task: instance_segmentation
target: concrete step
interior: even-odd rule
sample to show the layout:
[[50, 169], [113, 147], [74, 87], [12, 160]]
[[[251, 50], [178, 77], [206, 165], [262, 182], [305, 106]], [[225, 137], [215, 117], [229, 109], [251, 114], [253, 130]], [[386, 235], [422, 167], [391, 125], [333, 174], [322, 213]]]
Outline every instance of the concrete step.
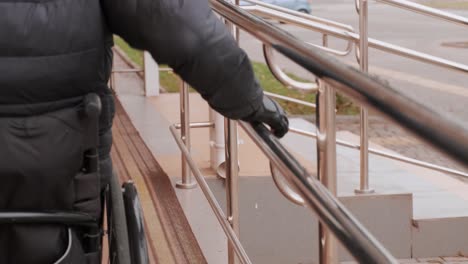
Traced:
[[424, 257], [445, 256], [454, 256], [463, 255], [468, 256], [468, 217], [445, 217], [447, 218], [424, 219], [414, 220], [413, 223], [412, 233], [413, 239], [412, 256], [420, 258]]
[[[412, 257], [430, 257], [468, 255], [468, 185], [448, 175], [419, 167], [377, 156], [370, 155], [369, 175], [371, 188], [375, 189], [375, 196], [388, 194], [395, 195], [412, 194], [412, 215], [405, 221], [410, 222], [411, 234], [407, 236], [408, 240], [399, 242], [406, 245], [409, 243]], [[359, 152], [356, 150], [337, 146], [338, 196], [343, 197], [356, 197], [354, 190], [359, 186]], [[316, 155], [315, 140], [297, 135], [289, 134], [283, 141], [291, 150], [307, 162], [316, 163]], [[367, 211], [366, 206], [362, 205], [366, 210], [361, 213], [356, 212], [358, 218], [383, 241], [385, 231], [376, 229], [371, 211]], [[292, 119], [291, 126], [310, 131], [315, 131], [315, 125], [301, 119]], [[337, 138], [357, 144], [359, 143], [359, 137], [346, 131], [338, 131]], [[360, 199], [355, 199], [353, 203], [366, 203], [367, 195]], [[371, 147], [390, 152], [394, 152], [377, 145], [371, 143]], [[396, 214], [392, 217], [399, 220], [403, 214]], [[406, 210], [406, 205], [402, 204], [402, 211]], [[390, 228], [383, 226], [384, 230]]]
[[[412, 226], [411, 222], [413, 210], [412, 194], [382, 194], [360, 195], [342, 196], [338, 198], [350, 211], [370, 232], [378, 241], [382, 243], [385, 247], [393, 256], [404, 259], [412, 257]], [[349, 261], [354, 259], [351, 256], [341, 245], [339, 253], [341, 261]]]
[[[442, 257], [422, 258], [402, 259], [399, 260], [399, 263], [404, 264], [417, 264], [415, 263], [423, 264], [421, 263], [428, 264], [433, 264], [437, 263], [444, 264], [468, 264], [468, 258], [463, 256], [458, 256], [454, 257]], [[344, 262], [341, 262], [341, 264], [358, 264], [358, 262], [352, 261], [348, 261]]]
[[[277, 189], [270, 177], [242, 177], [240, 181], [240, 238], [250, 257], [254, 263], [318, 263], [318, 220], [314, 213], [309, 209], [295, 205], [285, 199]], [[400, 258], [411, 258], [411, 225], [412, 203], [411, 194], [355, 196], [348, 196], [339, 198], [343, 203], [394, 255]], [[225, 207], [225, 189], [223, 180], [211, 177], [209, 184], [221, 205]], [[351, 256], [341, 249], [340, 257], [342, 261], [352, 260]]]

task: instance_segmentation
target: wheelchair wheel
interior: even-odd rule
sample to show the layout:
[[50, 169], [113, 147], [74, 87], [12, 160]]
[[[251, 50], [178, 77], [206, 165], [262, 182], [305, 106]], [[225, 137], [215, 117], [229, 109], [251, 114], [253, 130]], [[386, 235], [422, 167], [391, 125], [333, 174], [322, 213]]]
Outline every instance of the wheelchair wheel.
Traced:
[[108, 211], [107, 211], [109, 235], [109, 256], [110, 264], [128, 264], [132, 263], [131, 260], [126, 219], [125, 208], [122, 195], [122, 190], [118, 181], [118, 176], [114, 173], [111, 178], [109, 186], [109, 194], [107, 200], [107, 205]]
[[139, 200], [137, 191], [133, 182], [127, 182], [123, 184], [124, 193], [123, 193], [125, 209], [127, 221], [128, 236], [129, 238], [132, 264], [149, 264], [148, 250], [145, 232], [142, 207]]

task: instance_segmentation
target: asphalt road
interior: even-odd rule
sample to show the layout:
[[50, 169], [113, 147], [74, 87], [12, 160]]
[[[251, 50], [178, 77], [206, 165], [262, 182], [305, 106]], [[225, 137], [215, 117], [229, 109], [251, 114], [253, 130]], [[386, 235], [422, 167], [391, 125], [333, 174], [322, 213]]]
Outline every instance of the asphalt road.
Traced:
[[[393, 87], [427, 106], [440, 112], [448, 118], [452, 118], [468, 129], [468, 74], [443, 68], [438, 66], [430, 65], [376, 50], [371, 48], [369, 52], [369, 70], [371, 74], [378, 75], [389, 82]], [[468, 27], [454, 24], [410, 12], [380, 3], [369, 1], [369, 37], [450, 60], [468, 65], [468, 48], [455, 48], [441, 45], [445, 43], [460, 42], [468, 42]], [[386, 124], [383, 126], [377, 125], [372, 128], [371, 135], [377, 142], [379, 137], [396, 137], [388, 142], [399, 142], [398, 138], [404, 138], [408, 144], [391, 144], [387, 146], [406, 155], [423, 159], [444, 165], [448, 164], [445, 158], [440, 158], [438, 154], [420, 155], [427, 151], [427, 147], [421, 145], [419, 141], [408, 139], [408, 135], [403, 131]], [[358, 31], [358, 16], [355, 9], [353, 0], [314, 0], [312, 5], [313, 15], [351, 25]], [[316, 32], [293, 26], [281, 24], [271, 21], [277, 26], [286, 30], [302, 40], [317, 44], [321, 44], [321, 35]], [[260, 42], [245, 33], [241, 33], [241, 45], [254, 61], [264, 61]], [[279, 56], [278, 61], [285, 70], [300, 76], [313, 79], [312, 75], [288, 60]], [[339, 59], [350, 65], [358, 66], [353, 52], [347, 56]], [[330, 38], [330, 46], [341, 48], [345, 47], [345, 41]], [[463, 16], [468, 17], [468, 10], [445, 10]], [[340, 127], [358, 133], [357, 127], [347, 124]], [[413, 141], [412, 147], [407, 146]]]

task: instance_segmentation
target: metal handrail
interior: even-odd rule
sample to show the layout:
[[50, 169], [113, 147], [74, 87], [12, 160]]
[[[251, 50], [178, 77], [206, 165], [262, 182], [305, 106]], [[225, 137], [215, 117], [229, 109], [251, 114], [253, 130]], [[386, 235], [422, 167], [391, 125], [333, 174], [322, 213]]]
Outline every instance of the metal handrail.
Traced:
[[[419, 160], [406, 157], [401, 155], [379, 150], [373, 148], [369, 148], [369, 153], [377, 155], [383, 157], [399, 161], [433, 170], [444, 173], [446, 173], [461, 177], [468, 178], [468, 173], [446, 167], [441, 166]], [[308, 102], [296, 99], [289, 97], [267, 92], [264, 92], [264, 94], [272, 98], [286, 101], [313, 108], [316, 108], [316, 105]], [[293, 133], [301, 135], [312, 138], [317, 138], [317, 134], [311, 132], [296, 128], [290, 127], [289, 131]], [[343, 146], [354, 149], [360, 150], [361, 148], [360, 144], [355, 144], [341, 140], [337, 140], [337, 144]]]
[[[468, 178], [468, 173], [440, 166], [430, 163], [425, 162], [415, 159], [410, 158], [400, 155], [391, 153], [373, 148], [369, 148], [369, 153], [376, 155], [394, 160], [399, 161], [410, 164], [425, 168], [444, 173], [446, 173], [461, 177]], [[317, 138], [317, 134], [311, 132], [296, 128], [290, 127], [289, 131], [293, 133], [312, 138]], [[345, 141], [337, 139], [336, 144], [349, 148], [360, 150], [361, 148], [360, 144], [355, 144]]]
[[196, 163], [191, 156], [189, 149], [187, 148], [180, 135], [178, 135], [176, 125], [170, 125], [170, 131], [188, 164], [192, 172], [208, 202], [225, 233], [228, 239], [233, 247], [236, 254], [239, 258], [242, 263], [246, 264], [250, 264], [252, 263], [249, 258], [234, 230], [231, 226], [227, 218], [217, 200], [206, 181], [203, 175], [198, 167]]
[[467, 18], [447, 12], [433, 8], [413, 2], [402, 0], [377, 0], [377, 1], [391, 5], [400, 8], [419, 13], [420, 14], [433, 17], [434, 18], [441, 19], [453, 23], [464, 26], [468, 26], [468, 18]]
[[[287, 16], [294, 18], [301, 18], [305, 20], [323, 24], [337, 29], [355, 33], [354, 28], [348, 25], [314, 16], [274, 5], [255, 0], [246, 0], [256, 5], [254, 6], [242, 6], [243, 9], [253, 11], [258, 7], [261, 7], [279, 12]], [[311, 92], [316, 92], [318, 88], [317, 83], [299, 82], [289, 77], [279, 66], [276, 61], [272, 47], [264, 44], [263, 47], [263, 51], [266, 63], [272, 73], [276, 78], [279, 81], [286, 86], [293, 89], [303, 90]], [[347, 56], [352, 50], [354, 42], [353, 40], [348, 40], [346, 49], [343, 51], [327, 47], [328, 43], [328, 35], [322, 32], [323, 45], [318, 45], [311, 43], [307, 43], [329, 53], [339, 56]]]
[[284, 85], [290, 88], [310, 92], [316, 92], [319, 86], [315, 83], [310, 83], [297, 81], [288, 76], [279, 66], [275, 61], [275, 59], [272, 47], [267, 45], [263, 45], [263, 51], [266, 62], [271, 72], [275, 77], [279, 81]]
[[[355, 32], [354, 28], [349, 25], [326, 19], [311, 15], [275, 5], [266, 3], [261, 1], [253, 0], [245, 0], [258, 6], [267, 8], [281, 12], [281, 13], [290, 15], [294, 17], [299, 17], [311, 21], [316, 22], [339, 29], [351, 32]], [[340, 56], [345, 56], [349, 54], [352, 50], [353, 42], [348, 40], [348, 44], [345, 51], [341, 51], [323, 46], [310, 43], [309, 44], [314, 46], [327, 52]], [[323, 40], [326, 43], [327, 36], [326, 34], [322, 34]], [[240, 6], [247, 10], [252, 8], [251, 6]]]
[[[407, 128], [425, 140], [451, 155], [455, 158], [466, 163], [468, 154], [468, 133], [452, 122], [444, 120], [441, 116], [404, 96], [391, 88], [350, 67], [345, 66], [322, 54], [298, 40], [286, 32], [222, 0], [211, 0], [214, 10], [231, 22], [254, 36], [267, 45], [271, 46], [290, 59], [307, 69], [320, 78], [321, 92], [321, 109], [324, 102], [334, 102], [334, 88], [355, 99], [365, 106], [369, 106], [381, 112]], [[267, 140], [261, 141], [257, 138], [254, 142], [258, 144], [267, 155], [271, 162], [283, 172], [301, 192], [306, 201], [319, 215], [325, 227], [320, 226], [320, 249], [321, 261], [330, 262], [337, 261], [336, 256], [337, 247], [331, 234], [332, 232], [343, 244], [361, 263], [396, 263], [392, 256], [381, 247], [379, 243], [366, 234], [355, 234], [351, 237], [344, 236], [340, 231], [348, 232], [353, 230], [353, 226], [340, 227], [340, 222], [327, 222], [321, 213], [333, 211], [336, 207], [323, 201], [309, 200], [311, 197], [316, 198], [313, 190], [299, 183], [310, 183], [312, 177], [299, 178], [306, 172], [299, 170], [293, 173], [295, 159], [291, 160], [292, 167], [284, 166], [288, 159], [286, 155], [280, 156], [282, 145], [269, 145], [270, 149], [262, 147]], [[333, 177], [336, 172], [336, 150], [330, 145], [335, 143], [332, 131], [334, 119], [331, 114], [328, 107], [322, 108], [326, 111], [320, 117], [324, 123], [320, 133], [320, 155], [324, 158], [319, 164], [319, 176], [332, 192], [336, 192], [336, 183]], [[246, 131], [253, 138], [259, 135]], [[325, 211], [320, 212], [318, 206], [322, 206]], [[455, 138], [446, 138], [451, 134]], [[433, 135], [432, 140], [426, 135]], [[333, 199], [333, 194], [327, 191]], [[324, 197], [328, 195], [321, 193]]]
[[[430, 118], [434, 113], [426, 109], [418, 109], [418, 105], [389, 88], [350, 68], [338, 64], [316, 51], [308, 45], [299, 41], [287, 33], [256, 18], [222, 0], [210, 0], [217, 11], [234, 23], [266, 43], [281, 53], [320, 77], [322, 82], [334, 87], [356, 99], [362, 103], [374, 107], [422, 136], [428, 131], [435, 133], [436, 145], [454, 155], [463, 155], [468, 153], [466, 144], [457, 145], [457, 140], [466, 140], [466, 131], [455, 133], [459, 127], [436, 116]], [[330, 191], [315, 178], [308, 174], [305, 170], [287, 151], [271, 133], [262, 125], [254, 127], [246, 123], [241, 123], [242, 127], [267, 156], [275, 168], [279, 169], [293, 190], [298, 190], [304, 202], [318, 214], [322, 223], [334, 233], [356, 259], [362, 263], [397, 263], [387, 250], [383, 248], [347, 210], [333, 195]], [[191, 123], [183, 122], [171, 126], [170, 130], [183, 154], [183, 158], [187, 162], [228, 238], [230, 245], [242, 263], [251, 263], [237, 236], [235, 227], [231, 226], [233, 220], [230, 213], [226, 217], [190, 154], [190, 146], [183, 142], [184, 136], [179, 136], [176, 130], [183, 127], [203, 128], [215, 126], [210, 122]], [[359, 37], [354, 33], [337, 30], [336, 25], [326, 24], [323, 34], [327, 37], [329, 32], [337, 32], [337, 36], [343, 34], [348, 40], [359, 41]], [[443, 140], [444, 133], [453, 133], [455, 140]], [[399, 51], [407, 54], [415, 51], [408, 50], [392, 45], [394, 52], [397, 48], [404, 49]], [[441, 65], [454, 68], [461, 66], [438, 61]], [[313, 107], [316, 105], [292, 99], [294, 102]], [[113, 72], [137, 72], [140, 70], [117, 70]], [[441, 133], [437, 133], [437, 127], [447, 125]], [[348, 144], [349, 147], [359, 148], [359, 146]], [[391, 44], [381, 43], [381, 48]], [[408, 110], [407, 114], [398, 112], [402, 110]], [[287, 99], [276, 94], [276, 98]], [[297, 204], [302, 204], [302, 200], [296, 200]], [[458, 160], [466, 161], [463, 157]], [[419, 53], [422, 57], [426, 55]]]
[[[214, 7], [219, 4], [217, 11], [229, 20], [255, 36], [281, 53], [307, 69], [320, 78], [320, 89], [331, 88], [325, 93], [328, 99], [320, 101], [319, 107], [323, 108], [325, 101], [334, 101], [334, 87], [363, 103], [374, 107], [418, 133], [436, 130], [434, 126], [425, 127], [425, 123], [419, 123], [417, 118], [422, 117], [422, 121], [427, 121], [427, 117], [434, 113], [426, 109], [418, 109], [411, 106], [421, 107], [401, 95], [361, 73], [337, 63], [308, 47], [290, 35], [226, 2], [211, 0]], [[242, 127], [266, 155], [275, 168], [279, 169], [289, 183], [299, 191], [305, 203], [315, 211], [327, 229], [321, 231], [321, 244], [330, 241], [329, 230], [336, 236], [356, 259], [362, 263], [397, 263], [391, 254], [376, 241], [373, 237], [347, 210], [322, 183], [310, 175], [306, 171], [263, 125], [258, 125], [254, 127], [249, 124], [241, 123]], [[176, 132], [176, 126], [172, 125], [170, 129], [182, 153], [183, 157], [190, 167], [208, 201], [225, 232], [230, 242], [228, 252], [235, 252], [241, 263], [251, 263], [237, 236], [238, 224], [234, 224], [238, 216], [236, 208], [229, 209], [233, 204], [228, 202], [228, 219], [223, 213], [219, 205], [216, 201], [201, 173], [190, 155], [190, 144], [184, 141], [184, 133], [180, 138]], [[237, 139], [231, 134], [237, 134], [234, 121], [227, 121], [226, 143], [235, 149], [226, 151], [226, 155], [237, 154]], [[440, 140], [439, 146], [454, 154], [459, 154]], [[321, 254], [334, 252], [335, 243], [330, 242], [330, 251], [321, 249]], [[229, 162], [231, 169], [237, 170], [237, 159], [233, 159]], [[410, 115], [400, 114], [400, 108], [409, 110]], [[449, 132], [453, 132], [454, 125], [449, 122], [447, 128]], [[187, 99], [185, 95], [181, 100], [186, 104], [181, 109], [187, 109]], [[191, 126], [186, 120], [181, 125], [187, 129]], [[230, 254], [228, 263], [235, 263], [235, 258]], [[320, 176], [329, 172], [325, 169], [319, 169]], [[235, 188], [229, 188], [227, 195], [228, 200], [231, 194]], [[322, 131], [328, 133], [334, 130], [329, 127]], [[333, 160], [330, 172], [334, 174], [332, 166], [336, 166]], [[325, 155], [336, 155], [333, 150]], [[329, 112], [325, 116], [335, 115]], [[233, 184], [238, 184], [236, 179]], [[301, 204], [301, 200], [296, 201]]]
[[378, 243], [375, 239], [330, 192], [316, 177], [308, 174], [307, 172], [282, 145], [276, 137], [272, 135], [266, 127], [262, 125], [252, 125], [241, 121], [241, 126], [268, 158], [272, 162], [275, 167], [279, 169], [286, 179], [298, 189], [306, 204], [317, 213], [322, 223], [324, 223], [346, 247], [353, 256], [361, 263], [398, 263], [389, 252]]
[[[331, 20], [326, 19], [308, 14], [300, 12], [290, 9], [260, 1], [256, 0], [246, 0], [244, 1], [249, 2], [259, 6], [267, 7], [268, 8], [279, 11], [296, 16], [301, 17], [306, 19], [324, 24], [345, 30], [354, 32], [354, 28], [352, 26]], [[247, 8], [250, 6], [241, 6], [241, 8]]]
[[296, 189], [298, 188], [293, 187], [289, 184], [288, 183], [281, 173], [278, 172], [276, 167], [270, 162], [270, 170], [272, 174], [272, 178], [277, 188], [284, 197], [293, 203], [297, 205], [304, 206], [306, 205], [304, 200], [300, 194], [297, 193], [300, 192]]
[[394, 89], [348, 66], [343, 65], [327, 55], [319, 52], [283, 30], [268, 23], [244, 10], [222, 0], [210, 0], [213, 8], [224, 17], [267, 44], [273, 46], [276, 50], [323, 79], [327, 83], [363, 104], [373, 108], [405, 127], [409, 129], [419, 137], [433, 145], [462, 163], [468, 163], [468, 131], [452, 121], [444, 118], [438, 113], [404, 96]]
[[301, 100], [290, 97], [277, 94], [264, 91], [264, 94], [272, 98], [274, 98], [286, 101], [313, 108], [316, 108], [316, 104], [311, 103], [306, 101]]
[[[308, 20], [300, 17], [297, 17], [264, 7], [258, 6], [248, 6], [248, 8], [243, 8], [253, 14], [264, 17], [281, 20], [291, 24], [339, 38], [346, 40], [350, 40], [359, 43], [360, 38], [359, 34], [317, 22]], [[414, 50], [371, 38], [369, 38], [368, 43], [370, 47], [393, 54], [413, 59], [419, 61], [457, 71], [464, 73], [468, 73], [468, 65], [456, 62]], [[307, 44], [303, 43], [305, 49]], [[211, 0], [212, 2], [217, 0]], [[283, 31], [285, 34], [289, 34]]]

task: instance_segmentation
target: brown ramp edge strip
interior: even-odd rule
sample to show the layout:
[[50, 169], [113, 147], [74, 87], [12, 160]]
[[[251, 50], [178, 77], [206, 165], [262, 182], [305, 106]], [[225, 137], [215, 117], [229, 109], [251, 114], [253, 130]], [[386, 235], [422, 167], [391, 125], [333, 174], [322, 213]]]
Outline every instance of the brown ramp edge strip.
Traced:
[[169, 178], [158, 163], [142, 139], [120, 103], [116, 98], [116, 114], [113, 127], [113, 147], [111, 153], [114, 165], [114, 169], [122, 182], [132, 180], [137, 188], [143, 209], [149, 253], [150, 263], [170, 264], [175, 263], [207, 263], [178, 200]]

